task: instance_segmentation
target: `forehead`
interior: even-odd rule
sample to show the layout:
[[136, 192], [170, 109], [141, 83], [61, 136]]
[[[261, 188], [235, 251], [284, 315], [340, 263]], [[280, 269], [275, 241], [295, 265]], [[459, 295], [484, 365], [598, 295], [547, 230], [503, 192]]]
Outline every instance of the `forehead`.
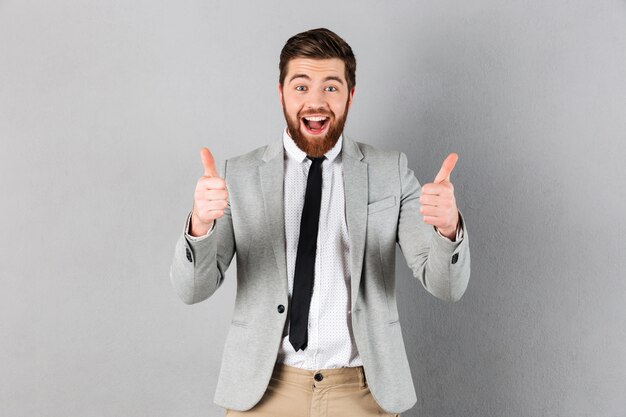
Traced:
[[311, 79], [320, 78], [325, 78], [331, 76], [338, 77], [345, 81], [345, 64], [340, 58], [322, 59], [300, 58], [294, 58], [288, 62], [286, 78], [285, 82], [289, 82], [291, 77], [295, 75], [308, 75]]

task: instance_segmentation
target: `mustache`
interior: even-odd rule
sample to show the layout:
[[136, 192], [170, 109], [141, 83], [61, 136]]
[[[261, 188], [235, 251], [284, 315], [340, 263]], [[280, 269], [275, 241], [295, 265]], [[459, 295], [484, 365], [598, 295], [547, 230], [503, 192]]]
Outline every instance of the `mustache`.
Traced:
[[309, 116], [318, 115], [335, 118], [335, 114], [331, 111], [330, 111], [326, 109], [321, 108], [317, 109], [310, 109], [298, 113], [298, 118], [301, 118]]

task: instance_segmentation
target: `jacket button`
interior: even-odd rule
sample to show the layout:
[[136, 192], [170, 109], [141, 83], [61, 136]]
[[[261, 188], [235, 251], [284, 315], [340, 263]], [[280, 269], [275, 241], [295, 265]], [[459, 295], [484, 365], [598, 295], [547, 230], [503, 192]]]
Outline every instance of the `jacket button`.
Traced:
[[315, 381], [319, 382], [323, 380], [323, 375], [320, 373], [316, 373], [314, 376]]
[[192, 258], [191, 253], [189, 249], [190, 248], [186, 248], [186, 256], [189, 262], [192, 262]]
[[451, 262], [452, 264], [456, 264], [456, 263], [458, 259], [458, 253], [455, 253], [452, 257]]
[[282, 314], [283, 312], [284, 314], [285, 309], [284, 305], [281, 304], [277, 306], [277, 311]]

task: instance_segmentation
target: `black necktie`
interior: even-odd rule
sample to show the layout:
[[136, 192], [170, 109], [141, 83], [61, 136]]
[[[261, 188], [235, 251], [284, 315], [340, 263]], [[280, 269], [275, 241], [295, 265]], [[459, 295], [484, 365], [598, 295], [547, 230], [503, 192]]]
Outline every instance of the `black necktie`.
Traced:
[[322, 162], [325, 158], [310, 158], [312, 162], [308, 175], [304, 205], [302, 210], [299, 239], [297, 250], [290, 314], [290, 321], [289, 340], [295, 351], [306, 349], [308, 338], [307, 332], [310, 303], [313, 288], [316, 252], [321, 201], [322, 181]]

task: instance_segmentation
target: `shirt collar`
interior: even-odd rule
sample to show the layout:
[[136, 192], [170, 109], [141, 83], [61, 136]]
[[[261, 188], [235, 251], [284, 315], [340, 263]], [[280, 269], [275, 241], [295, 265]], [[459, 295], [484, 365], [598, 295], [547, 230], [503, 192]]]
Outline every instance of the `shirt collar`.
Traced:
[[[289, 135], [286, 128], [283, 133], [283, 143], [285, 150], [289, 156], [299, 162], [304, 162], [307, 156], [305, 152], [300, 149]], [[332, 162], [339, 154], [341, 152], [343, 140], [343, 135], [341, 134], [338, 140], [331, 150], [328, 151], [325, 155], [326, 159]]]

